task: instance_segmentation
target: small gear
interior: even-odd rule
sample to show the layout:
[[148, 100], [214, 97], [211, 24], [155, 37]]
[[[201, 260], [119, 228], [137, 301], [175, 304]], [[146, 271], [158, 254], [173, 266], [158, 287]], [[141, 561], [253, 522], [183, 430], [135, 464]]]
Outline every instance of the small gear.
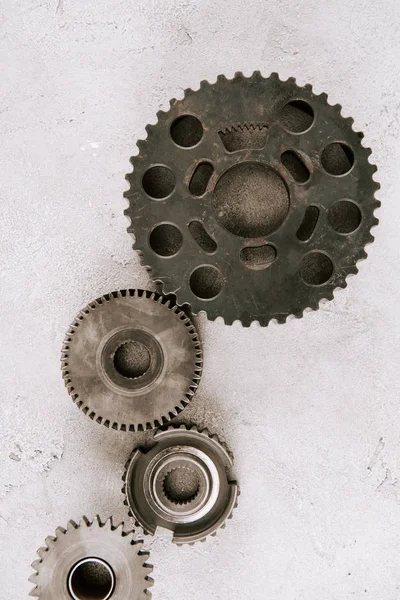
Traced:
[[186, 90], [182, 100], [171, 100], [169, 112], [157, 112], [158, 123], [147, 126], [147, 139], [138, 142], [139, 154], [131, 158], [134, 171], [126, 176], [131, 188], [124, 194], [130, 203], [125, 212], [131, 222], [128, 230], [135, 238], [134, 248], [165, 293], [176, 293], [178, 305], [189, 304], [194, 315], [204, 310], [210, 319], [221, 316], [228, 325], [239, 319], [246, 327], [256, 320], [265, 327], [272, 318], [283, 323], [290, 314], [300, 318], [306, 308], [317, 309], [322, 298], [332, 299], [336, 287], [346, 287], [346, 276], [357, 273], [357, 262], [367, 256], [364, 247], [374, 240], [369, 230], [378, 223], [373, 211], [381, 204], [374, 197], [379, 185], [372, 177], [377, 168], [369, 162], [371, 150], [361, 145], [362, 134], [352, 130], [353, 119], [342, 117], [340, 105], [329, 106], [326, 94], [315, 95], [310, 85], [299, 87], [292, 78], [282, 82], [276, 73], [265, 79], [256, 71], [249, 79], [238, 73], [231, 81], [220, 75], [215, 83], [201, 82], [199, 90]]
[[103, 523], [98, 515], [92, 523], [84, 516], [78, 524], [71, 520], [66, 529], [59, 527], [56, 531], [56, 536], [46, 538], [46, 546], [38, 550], [39, 559], [31, 563], [35, 572], [29, 579], [35, 586], [29, 594], [42, 600], [108, 600], [111, 596], [113, 600], [143, 600], [152, 596], [148, 590], [153, 584], [153, 580], [148, 576], [154, 568], [146, 562], [150, 554], [142, 551], [143, 542], [134, 539], [134, 531], [126, 532], [122, 524], [114, 527], [112, 517]]
[[202, 369], [202, 357], [200, 341], [194, 325], [183, 311], [170, 300], [159, 294], [141, 290], [124, 290], [108, 294], [94, 301], [80, 312], [67, 333], [62, 350], [62, 369], [66, 387], [77, 406], [92, 419], [109, 427], [126, 431], [141, 431], [158, 427], [176, 417], [190, 401], [198, 386]]
[[225, 527], [226, 520], [232, 517], [232, 510], [236, 507], [239, 490], [237, 484], [230, 476], [232, 461], [229, 454], [215, 436], [211, 436], [207, 430], [199, 431], [196, 427], [180, 426], [171, 426], [167, 429], [158, 431], [154, 437], [155, 444], [150, 450], [136, 449], [131, 456], [126, 466], [123, 491], [130, 515], [146, 534], [154, 535], [158, 526], [173, 530], [173, 543], [182, 544], [205, 540], [208, 535], [216, 535], [217, 529]]

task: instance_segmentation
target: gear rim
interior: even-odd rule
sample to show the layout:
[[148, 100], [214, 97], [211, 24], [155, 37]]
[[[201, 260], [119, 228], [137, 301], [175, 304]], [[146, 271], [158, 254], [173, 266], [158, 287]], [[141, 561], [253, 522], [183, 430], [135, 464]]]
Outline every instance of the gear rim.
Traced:
[[[368, 161], [371, 151], [360, 144], [363, 134], [353, 131], [353, 119], [341, 117], [341, 106], [328, 104], [326, 94], [315, 95], [310, 85], [298, 87], [292, 77], [283, 83], [275, 72], [267, 79], [257, 71], [248, 79], [238, 72], [230, 81], [221, 75], [214, 84], [202, 81], [198, 90], [185, 89], [183, 100], [170, 100], [170, 110], [157, 112], [158, 123], [146, 127], [148, 138], [137, 142], [139, 154], [131, 158], [134, 170], [126, 176], [131, 188], [124, 194], [130, 204], [124, 213], [132, 220], [127, 232], [134, 234], [135, 240], [134, 247], [146, 267], [165, 292], [174, 292], [180, 305], [190, 305], [193, 315], [204, 310], [211, 321], [221, 316], [228, 325], [239, 319], [245, 327], [256, 321], [265, 327], [271, 319], [283, 324], [290, 315], [301, 319], [305, 310], [318, 310], [321, 299], [333, 299], [335, 289], [347, 287], [346, 276], [358, 273], [357, 262], [367, 257], [364, 247], [374, 240], [369, 230], [379, 223], [373, 212], [381, 205], [375, 198], [375, 192], [380, 186], [372, 177], [377, 168]], [[242, 286], [248, 292], [240, 291], [240, 284], [225, 293], [223, 288], [212, 298], [202, 298], [190, 291], [189, 278], [197, 267], [209, 266], [220, 269], [223, 281], [227, 279], [222, 265], [231, 246], [225, 246], [226, 236], [220, 241], [221, 229], [215, 226], [215, 221], [202, 209], [211, 207], [202, 200], [210, 195], [209, 191], [194, 200], [200, 203], [199, 212], [187, 212], [177, 219], [171, 219], [171, 209], [158, 213], [155, 204], [166, 205], [176, 197], [174, 208], [184, 206], [184, 197], [193, 207], [193, 198], [188, 189], [192, 174], [186, 163], [174, 169], [174, 165], [183, 163], [182, 153], [188, 153], [188, 163], [216, 162], [207, 145], [202, 154], [195, 154], [203, 143], [204, 138], [193, 147], [175, 152], [171, 146], [171, 155], [165, 161], [162, 148], [158, 154], [153, 149], [160, 143], [168, 144], [166, 140], [172, 123], [186, 114], [196, 116], [204, 123], [201, 112], [193, 109], [196, 96], [208, 99], [212, 93], [219, 103], [225, 92], [236, 85], [244, 85], [255, 90], [257, 86], [268, 85], [287, 93], [281, 108], [291, 103], [305, 103], [311, 107], [313, 121], [305, 131], [287, 133], [292, 141], [284, 150], [292, 149], [310, 170], [311, 179], [327, 178], [335, 189], [339, 187], [340, 179], [349, 175], [354, 179], [354, 171], [363, 172], [363, 177], [356, 180], [357, 193], [337, 195], [336, 201], [347, 198], [363, 205], [363, 220], [359, 228], [349, 236], [353, 236], [351, 243], [340, 234], [323, 231], [323, 243], [316, 242], [318, 232], [297, 250], [295, 268], [288, 274], [294, 282], [279, 281], [285, 302], [272, 290], [273, 299], [268, 307], [263, 301], [265, 291], [260, 284], [252, 285], [252, 275], [247, 274], [246, 282]], [[184, 224], [179, 230], [185, 232], [187, 245], [173, 256], [175, 260], [167, 263], [150, 248], [145, 227], [154, 227], [164, 222], [180, 225], [180, 218]], [[175, 190], [168, 198], [156, 203], [143, 197], [138, 179], [150, 164], [167, 164], [176, 175]], [[326, 254], [334, 267], [331, 277], [320, 285], [308, 284], [300, 278], [300, 262], [308, 247]], [[355, 161], [346, 176], [326, 173], [320, 162], [320, 154], [332, 142], [349, 146], [355, 153]], [[225, 251], [224, 257], [218, 258], [219, 249], [212, 256], [200, 251], [187, 234], [187, 226], [193, 221], [200, 220], [207, 233]], [[319, 154], [307, 152], [294, 142], [311, 133], [322, 114], [325, 119], [329, 117], [328, 135], [320, 143]], [[261, 132], [270, 126], [260, 112], [257, 119], [241, 119], [243, 110], [236, 120], [223, 121], [217, 132], [244, 129]], [[278, 260], [268, 264], [268, 278], [272, 278], [272, 267], [276, 278], [280, 252], [273, 233], [272, 237], [243, 239], [239, 247], [234, 245], [235, 253], [264, 245], [278, 251]], [[226, 167], [213, 174], [209, 182], [211, 190], [217, 179], [235, 164], [245, 162], [243, 157], [236, 162], [228, 160]], [[324, 205], [315, 201], [315, 192], [308, 204], [321, 206], [320, 221], [327, 230]], [[251, 151], [241, 150], [225, 154], [246, 156], [251, 159], [258, 155]], [[295, 229], [291, 223], [291, 234], [295, 234], [304, 216], [297, 212]], [[287, 174], [282, 165], [264, 161], [269, 166]], [[140, 213], [141, 227], [135, 228], [135, 220]], [[239, 262], [235, 254], [235, 261], [229, 263], [233, 270]], [[196, 257], [187, 265], [188, 252]], [[309, 182], [304, 184], [301, 193], [310, 189]], [[302, 293], [293, 293], [298, 284]], [[213, 121], [213, 141], [217, 138]], [[276, 233], [279, 242], [282, 226]], [[208, 122], [202, 133], [210, 128]], [[254, 271], [263, 270], [255, 266]], [[290, 181], [291, 190], [295, 184]], [[186, 262], [184, 268], [179, 262]]]
[[[56, 597], [60, 600], [83, 599], [84, 596], [70, 594], [71, 573], [83, 562], [93, 563], [97, 561], [106, 564], [113, 573], [112, 586], [102, 593], [104, 599], [113, 598], [120, 600], [130, 597], [134, 600], [143, 600], [152, 596], [148, 589], [155, 583], [150, 575], [153, 569], [152, 565], [148, 564], [149, 553], [142, 550], [143, 541], [136, 538], [134, 530], [126, 531], [123, 523], [114, 526], [112, 516], [103, 522], [98, 515], [91, 521], [85, 516], [77, 523], [71, 519], [68, 523], [67, 528], [57, 527], [55, 535], [46, 537], [46, 545], [37, 551], [38, 557], [32, 564], [34, 572], [28, 580], [35, 585], [29, 595], [44, 600], [52, 600]], [[138, 585], [139, 580], [142, 585]]]
[[[142, 431], [159, 427], [177, 416], [189, 404], [197, 389], [202, 374], [202, 358], [201, 343], [194, 324], [172, 299], [148, 290], [128, 289], [107, 294], [90, 303], [80, 311], [67, 332], [62, 349], [61, 366], [65, 385], [75, 404], [93, 420], [108, 427], [125, 431]], [[161, 367], [156, 359], [142, 376], [131, 379], [117, 373], [113, 363], [116, 345], [121, 348], [131, 336], [132, 330], [140, 331], [140, 339], [149, 342], [149, 335], [153, 337], [154, 356], [162, 361]], [[104, 319], [109, 311], [108, 320], [113, 321], [112, 310], [116, 314], [115, 319], [125, 319], [124, 323], [111, 328], [101, 323], [102, 330], [96, 331], [98, 346], [90, 339], [89, 347], [91, 355], [87, 360], [90, 368], [88, 378], [88, 367], [80, 365], [86, 355], [84, 334], [80, 334], [79, 327], [83, 324], [88, 327], [96, 314], [98, 320]], [[123, 412], [125, 419], [114, 418], [117, 409]], [[133, 399], [137, 404], [133, 408], [125, 403]], [[126, 323], [133, 315], [139, 323]], [[79, 341], [78, 350], [74, 350], [75, 340]], [[173, 389], [170, 384], [171, 378], [175, 377]], [[89, 379], [88, 392], [85, 379]], [[94, 393], [96, 389], [101, 391], [101, 395]], [[111, 397], [114, 403], [110, 410]], [[160, 395], [162, 389], [168, 391]], [[93, 327], [98, 326], [94, 320]], [[134, 417], [135, 412], [141, 416]]]
[[[124, 484], [122, 491], [125, 497], [124, 503], [128, 508], [128, 513], [135, 521], [135, 525], [143, 530], [144, 534], [154, 535], [159, 525], [173, 532], [173, 542], [179, 545], [187, 544], [192, 545], [198, 541], [204, 542], [209, 535], [216, 536], [218, 529], [225, 528], [227, 520], [231, 519], [240, 491], [237, 483], [231, 476], [233, 461], [231, 455], [215, 434], [211, 435], [207, 429], [200, 430], [195, 426], [184, 425], [174, 425], [158, 430], [154, 436], [154, 444], [151, 449], [135, 448], [127, 462], [123, 478]], [[206, 461], [200, 463], [201, 469], [207, 471], [210, 476], [204, 489], [203, 482], [199, 477], [198, 489], [188, 501], [180, 502], [179, 497], [170, 503], [177, 510], [163, 511], [161, 505], [156, 506], [152, 490], [152, 467], [167, 455], [173, 459], [161, 475], [166, 476], [175, 468], [192, 469], [193, 465], [182, 459], [183, 455], [191, 453], [201, 460], [205, 455]], [[162, 489], [164, 484], [162, 476], [154, 483]]]

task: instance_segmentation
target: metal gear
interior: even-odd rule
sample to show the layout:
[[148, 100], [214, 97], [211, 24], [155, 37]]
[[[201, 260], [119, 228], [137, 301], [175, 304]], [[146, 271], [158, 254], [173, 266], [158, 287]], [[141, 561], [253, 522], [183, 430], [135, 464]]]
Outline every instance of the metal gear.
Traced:
[[125, 483], [122, 490], [125, 495], [125, 503], [129, 508], [129, 514], [143, 530], [147, 534], [154, 535], [158, 526], [173, 530], [173, 543], [182, 544], [205, 540], [208, 535], [216, 535], [217, 529], [225, 527], [226, 520], [231, 518], [233, 509], [237, 506], [238, 488], [237, 483], [229, 477], [233, 465], [229, 454], [215, 436], [211, 436], [207, 430], [200, 431], [194, 426], [190, 428], [184, 425], [157, 431], [154, 437], [155, 444], [150, 450], [136, 449], [128, 461], [123, 479]]
[[369, 163], [370, 150], [361, 145], [362, 134], [352, 130], [353, 119], [341, 117], [341, 105], [329, 106], [326, 94], [315, 95], [310, 85], [299, 87], [292, 78], [282, 82], [276, 73], [265, 79], [256, 71], [249, 79], [238, 73], [231, 81], [220, 75], [214, 84], [203, 81], [197, 91], [187, 89], [182, 100], [171, 100], [169, 112], [157, 112], [158, 123], [146, 127], [148, 138], [138, 142], [139, 154], [131, 159], [134, 169], [126, 178], [131, 186], [124, 196], [130, 201], [125, 213], [132, 221], [127, 230], [135, 236], [134, 247], [165, 293], [176, 293], [178, 305], [189, 304], [194, 314], [205, 311], [211, 320], [221, 315], [228, 325], [239, 319], [245, 327], [255, 320], [265, 327], [272, 318], [283, 323], [290, 314], [300, 318], [306, 308], [317, 309], [322, 298], [332, 299], [335, 288], [346, 287], [346, 276], [358, 272], [356, 263], [367, 256], [363, 247], [374, 240], [369, 230], [378, 222], [373, 213], [380, 204], [373, 196], [380, 185], [371, 178], [377, 167]]
[[45, 600], [107, 600], [112, 597], [112, 600], [143, 600], [152, 596], [148, 590], [153, 584], [153, 580], [148, 576], [154, 568], [146, 562], [150, 554], [142, 551], [143, 542], [134, 539], [134, 531], [126, 532], [122, 524], [114, 527], [112, 517], [103, 523], [98, 515], [92, 523], [84, 516], [78, 524], [71, 520], [66, 529], [59, 527], [56, 531], [56, 536], [46, 538], [46, 546], [38, 550], [39, 558], [31, 564], [35, 572], [29, 579], [35, 586], [29, 595]]
[[109, 427], [126, 431], [141, 431], [158, 427], [176, 417], [190, 401], [198, 386], [202, 369], [202, 357], [200, 341], [194, 325], [183, 311], [170, 300], [159, 294], [141, 290], [124, 290], [108, 294], [91, 303], [79, 313], [67, 333], [62, 350], [62, 369], [66, 387], [77, 406], [92, 419]]

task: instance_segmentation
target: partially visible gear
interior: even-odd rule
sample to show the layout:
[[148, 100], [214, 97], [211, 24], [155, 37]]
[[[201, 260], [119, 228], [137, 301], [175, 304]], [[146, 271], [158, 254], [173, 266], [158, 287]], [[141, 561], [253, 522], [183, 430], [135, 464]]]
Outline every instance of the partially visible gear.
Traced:
[[31, 564], [35, 572], [29, 579], [35, 586], [29, 594], [42, 600], [109, 600], [143, 600], [152, 596], [148, 590], [153, 584], [153, 580], [148, 576], [154, 568], [146, 562], [150, 554], [142, 551], [143, 542], [135, 539], [133, 531], [124, 531], [123, 523], [115, 527], [111, 517], [103, 523], [98, 515], [92, 523], [84, 516], [78, 524], [71, 520], [66, 529], [59, 527], [56, 531], [56, 536], [46, 538], [46, 546], [38, 550], [39, 558]]
[[347, 275], [357, 273], [357, 262], [367, 256], [364, 247], [374, 240], [369, 230], [378, 223], [373, 211], [381, 204], [374, 197], [379, 185], [372, 178], [377, 168], [369, 162], [370, 150], [361, 144], [362, 134], [352, 130], [353, 119], [341, 117], [341, 105], [329, 106], [326, 94], [315, 95], [310, 85], [298, 86], [293, 78], [283, 81], [274, 73], [267, 79], [257, 72], [248, 78], [239, 73], [230, 81], [221, 75], [214, 84], [202, 81], [198, 90], [187, 89], [182, 100], [171, 100], [169, 112], [157, 112], [158, 123], [146, 127], [148, 138], [138, 142], [139, 153], [131, 159], [134, 171], [126, 176], [130, 186], [125, 195], [130, 204], [125, 213], [131, 221], [128, 231], [135, 236], [134, 247], [165, 293], [176, 293], [178, 305], [190, 305], [194, 315], [204, 310], [210, 319], [221, 316], [228, 325], [239, 319], [245, 327], [255, 320], [265, 327], [272, 318], [283, 324], [290, 314], [300, 318], [306, 308], [317, 309], [322, 298], [332, 299], [335, 288], [346, 287]]
[[79, 313], [67, 333], [62, 350], [62, 369], [66, 387], [77, 406], [92, 419], [109, 427], [126, 431], [141, 431], [158, 427], [176, 417], [190, 401], [198, 386], [202, 369], [202, 357], [200, 341], [194, 325], [183, 311], [170, 300], [159, 294], [141, 290], [124, 290], [108, 294], [94, 301]]
[[158, 526], [173, 530], [173, 543], [182, 544], [205, 540], [208, 535], [216, 535], [217, 530], [224, 527], [237, 503], [238, 487], [230, 475], [233, 464], [230, 456], [216, 436], [211, 436], [207, 430], [200, 431], [195, 427], [179, 426], [171, 426], [167, 429], [158, 431], [154, 437], [155, 444], [150, 450], [138, 449], [133, 452], [126, 466], [123, 491], [130, 515], [146, 534], [154, 535]]

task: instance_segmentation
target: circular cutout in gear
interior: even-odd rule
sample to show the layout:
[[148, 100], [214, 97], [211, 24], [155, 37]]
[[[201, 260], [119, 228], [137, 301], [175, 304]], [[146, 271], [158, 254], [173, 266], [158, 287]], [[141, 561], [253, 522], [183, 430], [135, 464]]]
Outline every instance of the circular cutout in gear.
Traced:
[[155, 446], [149, 450], [135, 449], [127, 464], [124, 479], [125, 504], [129, 506], [129, 513], [146, 533], [154, 534], [159, 526], [173, 530], [173, 541], [178, 544], [191, 543], [203, 540], [209, 535], [215, 535], [218, 529], [225, 526], [226, 520], [230, 518], [237, 502], [238, 486], [230, 476], [232, 461], [228, 453], [214, 435], [212, 438], [206, 430], [200, 431], [195, 427], [189, 428], [183, 425], [158, 431], [154, 436]]
[[177, 416], [190, 401], [196, 390], [201, 376], [202, 364], [201, 346], [195, 327], [185, 313], [164, 296], [149, 291], [137, 290], [124, 290], [105, 295], [90, 304], [80, 312], [67, 333], [62, 350], [62, 369], [66, 387], [77, 406], [86, 414], [97, 422], [116, 429], [135, 431], [156, 428]]
[[[352, 130], [353, 119], [341, 117], [341, 107], [328, 105], [326, 94], [315, 95], [310, 85], [299, 87], [293, 78], [282, 82], [276, 73], [265, 79], [256, 71], [249, 79], [238, 73], [231, 81], [220, 75], [214, 84], [203, 81], [197, 91], [187, 89], [182, 100], [172, 100], [169, 112], [158, 112], [158, 124], [147, 126], [148, 138], [138, 142], [139, 153], [131, 159], [134, 171], [126, 176], [131, 188], [124, 194], [130, 203], [125, 212], [132, 222], [127, 230], [135, 236], [134, 248], [140, 253], [144, 265], [151, 267], [153, 280], [161, 282], [165, 293], [176, 293], [178, 305], [189, 304], [194, 315], [204, 309], [211, 320], [221, 315], [228, 325], [239, 319], [246, 326], [255, 320], [266, 326], [272, 318], [284, 323], [290, 314], [301, 317], [306, 307], [317, 309], [322, 298], [332, 299], [335, 287], [345, 287], [347, 274], [357, 272], [357, 261], [367, 257], [364, 247], [374, 240], [369, 230], [378, 223], [373, 211], [381, 204], [374, 197], [379, 185], [372, 178], [377, 168], [369, 162], [370, 150], [361, 145], [362, 134]], [[176, 187], [160, 203], [150, 199], [142, 187], [143, 176], [154, 165], [166, 165], [173, 173]], [[168, 223], [181, 233], [179, 251], [165, 256], [150, 244], [151, 234], [162, 223]], [[262, 260], [262, 269], [245, 259], [261, 248], [273, 248], [274, 260]], [[193, 223], [203, 232], [203, 237], [212, 242], [211, 253], [194, 233]], [[328, 270], [328, 260], [313, 260], [312, 275], [308, 273], [311, 252], [315, 256], [327, 256], [332, 265]], [[199, 192], [194, 184], [200, 172], [206, 178]], [[360, 210], [349, 211], [338, 203], [344, 199]], [[172, 246], [172, 236], [164, 245]]]
[[126, 532], [122, 524], [115, 527], [111, 517], [103, 523], [98, 515], [92, 523], [84, 516], [78, 524], [70, 520], [66, 529], [59, 527], [56, 531], [56, 536], [46, 538], [46, 546], [38, 550], [39, 558], [31, 564], [35, 572], [28, 580], [35, 585], [29, 595], [45, 600], [126, 600], [144, 600], [149, 597], [148, 588], [154, 584], [149, 575], [154, 568], [146, 562], [150, 554], [142, 551], [143, 542], [135, 539], [133, 531]]

